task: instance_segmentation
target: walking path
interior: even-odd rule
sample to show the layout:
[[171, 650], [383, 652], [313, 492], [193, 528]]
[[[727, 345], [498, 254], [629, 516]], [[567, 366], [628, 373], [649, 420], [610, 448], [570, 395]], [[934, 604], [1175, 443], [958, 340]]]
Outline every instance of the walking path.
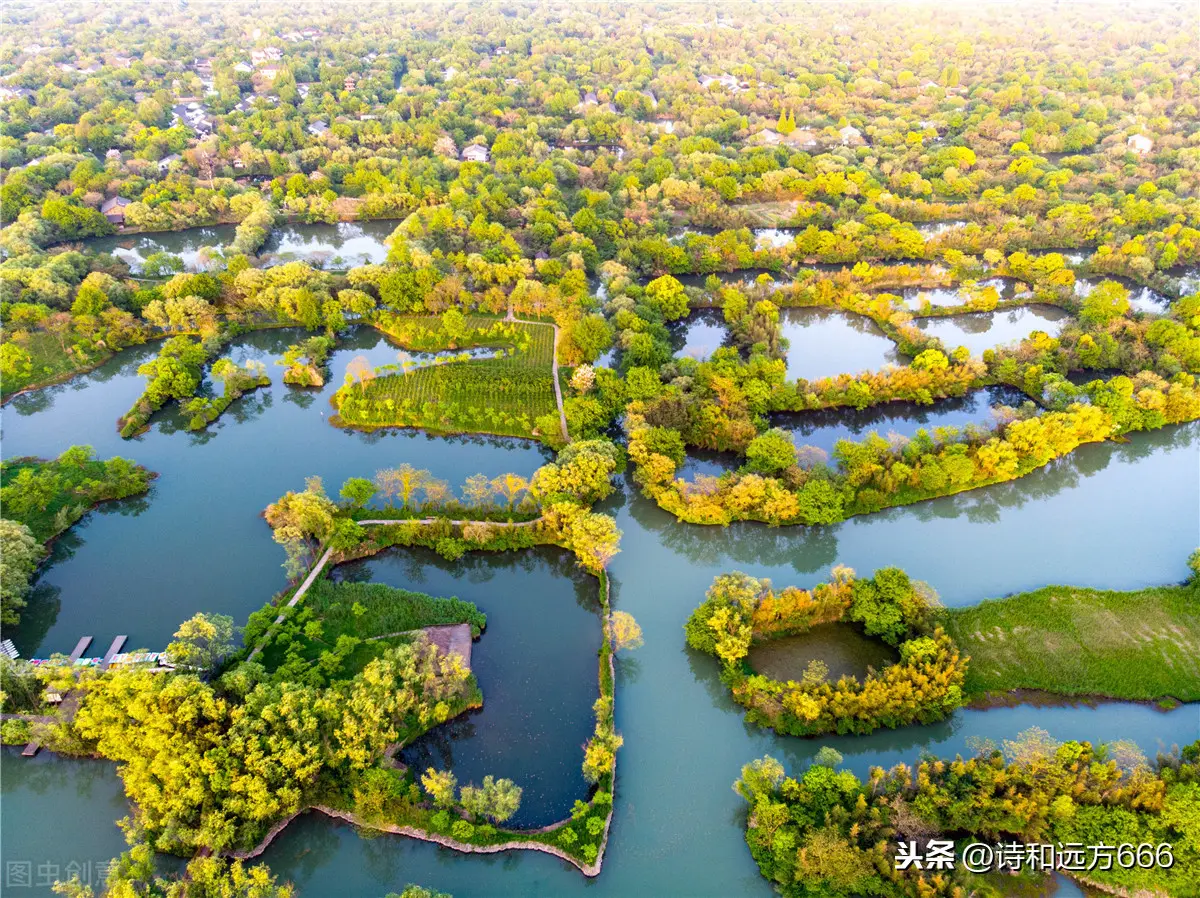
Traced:
[[[310, 588], [333, 554], [333, 548], [329, 546], [314, 566], [269, 629], [249, 655], [247, 660], [253, 660], [261, 651], [277, 627], [283, 623], [286, 615], [286, 608], [294, 607]], [[357, 522], [360, 526], [369, 525], [390, 525], [410, 523], [428, 525], [444, 520], [439, 518], [426, 518], [424, 519], [392, 519], [362, 520]], [[497, 527], [525, 527], [535, 525], [541, 521], [540, 517], [529, 521], [508, 523], [496, 522], [482, 522]], [[481, 523], [477, 521], [461, 520], [451, 520], [447, 523], [456, 526], [463, 526], [469, 523]]]
[[559, 340], [559, 328], [556, 323], [550, 322], [535, 321], [516, 318], [510, 303], [505, 320], [532, 325], [544, 325], [548, 324], [553, 328], [554, 334], [552, 371], [553, 375], [553, 384], [562, 435], [564, 442], [570, 442], [569, 434], [566, 420], [559, 378], [557, 348]]

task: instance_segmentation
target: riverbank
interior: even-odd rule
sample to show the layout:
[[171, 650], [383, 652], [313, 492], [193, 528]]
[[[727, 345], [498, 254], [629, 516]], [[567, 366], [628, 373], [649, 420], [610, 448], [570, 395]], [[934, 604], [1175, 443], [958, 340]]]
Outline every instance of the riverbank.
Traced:
[[1037, 703], [1045, 692], [1060, 697], [1192, 702], [1200, 700], [1200, 610], [1197, 606], [1198, 591], [1194, 580], [1186, 585], [1152, 587], [1123, 592], [1055, 585], [946, 612], [945, 627], [971, 659], [964, 687], [970, 699], [983, 705], [1011, 703], [1013, 692]]

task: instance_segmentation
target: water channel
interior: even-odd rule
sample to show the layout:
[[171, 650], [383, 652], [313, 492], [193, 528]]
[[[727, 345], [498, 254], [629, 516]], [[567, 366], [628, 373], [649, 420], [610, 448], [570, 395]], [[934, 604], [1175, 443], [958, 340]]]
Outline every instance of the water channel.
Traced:
[[[259, 255], [260, 265], [277, 265], [292, 261], [305, 261], [317, 268], [342, 269], [367, 264], [377, 264], [385, 261], [389, 250], [385, 242], [399, 223], [390, 219], [331, 224], [313, 224], [295, 223], [281, 225], [274, 229]], [[235, 225], [218, 225], [170, 232], [117, 235], [91, 239], [85, 242], [87, 249], [100, 253], [109, 253], [128, 263], [134, 272], [139, 272], [146, 259], [155, 252], [180, 256], [187, 271], [201, 271], [216, 263], [220, 253], [234, 241]]]
[[[921, 752], [966, 752], [968, 736], [1005, 740], [1036, 724], [1062, 740], [1134, 738], [1148, 751], [1200, 738], [1200, 706], [1184, 706], [1168, 713], [1133, 704], [965, 711], [940, 725], [816, 740], [785, 738], [745, 725], [719, 679], [716, 662], [685, 649], [681, 626], [717, 573], [740, 569], [785, 585], [813, 586], [838, 562], [865, 572], [895, 564], [933, 585], [952, 607], [1056, 582], [1121, 589], [1184, 579], [1186, 555], [1199, 543], [1200, 424], [1134, 435], [1128, 443], [1091, 445], [1021, 480], [820, 528], [698, 527], [681, 525], [639, 495], [630, 481], [602, 506], [623, 529], [622, 550], [611, 565], [614, 605], [635, 615], [645, 632], [645, 646], [619, 663], [616, 714], [625, 743], [618, 762], [616, 817], [603, 872], [593, 883], [555, 858], [526, 852], [472, 857], [399, 837], [363, 838], [350, 827], [309, 815], [289, 827], [263, 858], [281, 878], [295, 882], [304, 896], [381, 895], [413, 881], [463, 897], [488, 895], [770, 895], [743, 842], [741, 800], [728, 788], [744, 763], [769, 752], [797, 771], [825, 744], [841, 751], [850, 770], [917, 760]], [[352, 335], [332, 356], [330, 384], [318, 391], [284, 387], [281, 368], [268, 364], [273, 386], [240, 400], [208, 431], [188, 434], [172, 411], [156, 416], [147, 434], [122, 442], [114, 424], [144, 386], [135, 367], [155, 352], [153, 345], [128, 351], [93, 373], [13, 400], [3, 411], [4, 454], [53, 456], [75, 443], [91, 443], [101, 457], [123, 454], [161, 473], [150, 494], [91, 514], [58, 544], [16, 640], [24, 655], [66, 650], [85, 632], [105, 644], [115, 633], [129, 633], [131, 646], [162, 648], [179, 622], [200, 609], [245, 617], [284, 585], [283, 554], [259, 515], [264, 505], [318, 473], [333, 493], [344, 479], [410, 461], [457, 485], [470, 473], [530, 472], [549, 456], [533, 443], [479, 437], [443, 438], [410, 431], [350, 432], [330, 427], [328, 399], [352, 357], [364, 353], [376, 364], [396, 360], [396, 349], [365, 328]], [[523, 813], [530, 822], [553, 819], [581, 788], [577, 771], [595, 687], [595, 608], [581, 578], [550, 553], [445, 563], [425, 553], [387, 555], [337, 572], [478, 601], [490, 622], [475, 650], [487, 708], [408, 749], [412, 757], [450, 757], [463, 779], [511, 771], [530, 790]], [[1, 752], [5, 859], [30, 862], [31, 886], [11, 894], [49, 895], [37, 872], [109, 859], [124, 847], [114, 821], [126, 811], [113, 765], [44, 756], [32, 761]], [[300, 332], [288, 330], [246, 336], [231, 354], [271, 362]]]

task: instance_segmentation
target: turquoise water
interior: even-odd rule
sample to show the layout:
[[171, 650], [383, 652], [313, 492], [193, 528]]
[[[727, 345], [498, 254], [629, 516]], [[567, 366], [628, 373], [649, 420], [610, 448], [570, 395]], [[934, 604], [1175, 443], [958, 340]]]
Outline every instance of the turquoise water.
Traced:
[[[952, 607], [1056, 582], [1121, 589], [1184, 579], [1186, 554], [1200, 542], [1200, 425], [1132, 435], [1130, 443], [1091, 445], [1019, 481], [819, 528], [772, 529], [756, 525], [704, 528], [680, 524], [637, 494], [629, 481], [603, 505], [625, 533], [612, 569], [614, 604], [639, 619], [646, 645], [619, 662], [616, 716], [626, 742], [618, 761], [616, 817], [603, 873], [593, 883], [552, 857], [529, 854], [467, 856], [399, 837], [362, 838], [350, 827], [310, 816], [289, 827], [263, 859], [311, 896], [378, 896], [415, 881], [456, 895], [769, 895], [742, 841], [741, 802], [729, 788], [744, 763], [769, 752], [796, 770], [826, 743], [843, 753], [850, 770], [917, 760], [921, 752], [962, 752], [970, 735], [1001, 741], [1037, 724], [1059, 738], [1136, 738], [1147, 751], [1200, 738], [1200, 706], [1185, 706], [1169, 713], [1130, 704], [960, 712], [943, 724], [851, 737], [802, 741], [747, 727], [718, 678], [716, 661], [685, 649], [681, 626], [717, 573], [741, 569], [786, 585], [810, 586], [828, 578], [832, 564], [847, 564], [862, 572], [897, 564], [935, 588]], [[187, 434], [172, 413], [156, 416], [147, 435], [121, 442], [114, 425], [143, 387], [133, 369], [154, 347], [136, 349], [78, 380], [19, 398], [2, 410], [5, 455], [55, 455], [73, 443], [91, 442], [102, 457], [121, 453], [161, 473], [150, 495], [88, 516], [56, 550], [28, 625], [14, 634], [24, 654], [67, 649], [85, 632], [101, 643], [127, 632], [132, 646], [161, 648], [179, 622], [200, 609], [244, 617], [284, 585], [282, 554], [259, 515], [264, 505], [318, 473], [334, 492], [342, 480], [408, 461], [458, 485], [470, 473], [530, 472], [548, 456], [531, 442], [485, 438], [442, 438], [409, 431], [360, 434], [330, 427], [328, 398], [354, 354], [393, 359], [397, 351], [372, 332], [359, 331], [331, 359], [332, 379], [322, 391], [283, 387], [280, 367], [269, 366], [273, 386], [237, 402], [207, 433]], [[380, 558], [344, 573], [471, 599], [489, 612], [489, 628], [474, 648], [483, 690], [511, 720], [471, 717], [472, 732], [448, 731], [409, 751], [447, 752], [466, 777], [507, 770], [526, 780], [528, 820], [553, 819], [579, 788], [578, 765], [595, 688], [595, 613], [571, 568], [539, 553], [445, 563], [421, 552]], [[125, 813], [112, 765], [44, 757], [31, 762], [3, 753], [2, 833], [5, 857], [63, 865], [67, 857], [108, 858], [122, 847], [113, 820]], [[298, 331], [253, 334], [233, 353], [271, 361]], [[47, 889], [23, 888], [11, 894], [46, 895]]]

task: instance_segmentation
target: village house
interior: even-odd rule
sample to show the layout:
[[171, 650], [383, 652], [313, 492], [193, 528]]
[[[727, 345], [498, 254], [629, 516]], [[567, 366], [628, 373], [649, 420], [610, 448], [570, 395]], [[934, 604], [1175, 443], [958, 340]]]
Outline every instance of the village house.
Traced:
[[174, 164], [181, 161], [182, 157], [178, 154], [169, 154], [158, 161], [157, 164], [160, 174], [165, 174], [172, 166]]
[[741, 85], [734, 76], [725, 73], [719, 76], [700, 76], [699, 83], [702, 88], [706, 89], [715, 83], [729, 90], [734, 91], [739, 90]]
[[473, 144], [466, 147], [462, 152], [461, 157], [463, 161], [481, 162], [486, 164], [490, 159], [490, 152], [488, 147], [478, 144]]
[[847, 145], [854, 143], [862, 142], [862, 134], [860, 130], [852, 126], [848, 125], [838, 130], [843, 145]]
[[1130, 136], [1127, 140], [1127, 148], [1138, 155], [1146, 155], [1153, 149], [1153, 141], [1148, 137], [1140, 133]]
[[131, 201], [121, 196], [116, 196], [104, 201], [101, 206], [101, 212], [110, 223], [117, 224], [123, 224], [125, 216], [125, 207], [129, 205]]
[[309, 132], [315, 136], [320, 136], [326, 133], [329, 129], [328, 125], [324, 120], [319, 120], [309, 125], [307, 129]]

